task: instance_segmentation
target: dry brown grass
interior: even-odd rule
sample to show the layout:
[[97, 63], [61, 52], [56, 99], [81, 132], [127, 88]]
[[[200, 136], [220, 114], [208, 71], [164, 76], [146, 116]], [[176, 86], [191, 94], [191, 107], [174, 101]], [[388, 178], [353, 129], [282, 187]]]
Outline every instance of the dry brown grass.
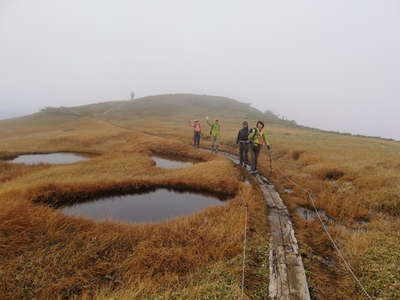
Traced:
[[[400, 206], [399, 195], [400, 174], [396, 169], [399, 159], [400, 143], [365, 138], [347, 137], [334, 134], [322, 134], [293, 129], [287, 132], [294, 138], [290, 142], [304, 151], [297, 159], [288, 156], [275, 157], [275, 164], [282, 172], [275, 172], [273, 179], [290, 209], [295, 222], [297, 235], [303, 252], [305, 265], [313, 295], [318, 299], [364, 299], [359, 289], [343, 267], [317, 221], [307, 222], [300, 218], [294, 210], [300, 205], [310, 205], [305, 194], [285, 179], [286, 175], [314, 193], [318, 207], [326, 211], [337, 222], [329, 225], [329, 229], [370, 294], [378, 299], [395, 299], [399, 297], [400, 272], [393, 267], [393, 262], [400, 259], [400, 223], [397, 217]], [[278, 150], [290, 148], [290, 144], [278, 133], [275, 144]], [[294, 193], [288, 194], [284, 192], [285, 188], [293, 189]], [[359, 220], [368, 221], [360, 225]], [[377, 259], [382, 255], [386, 259]], [[297, 135], [303, 140], [296, 140]], [[380, 268], [376, 267], [380, 260]], [[369, 272], [370, 267], [375, 272]]]
[[[141, 119], [108, 122], [85, 118], [81, 120], [60, 122], [50, 130], [43, 123], [35, 130], [21, 123], [21, 128], [6, 128], [0, 131], [0, 152], [8, 156], [26, 152], [46, 152], [67, 151], [86, 152], [100, 154], [89, 161], [71, 165], [30, 167], [1, 164], [0, 219], [0, 292], [2, 298], [31, 298], [38, 295], [45, 299], [56, 295], [79, 295], [83, 292], [84, 297], [133, 299], [235, 299], [239, 294], [241, 246], [243, 218], [242, 200], [247, 201], [251, 214], [250, 244], [246, 290], [251, 299], [263, 299], [261, 293], [265, 294], [265, 268], [266, 238], [265, 208], [258, 193], [238, 181], [239, 173], [228, 160], [188, 147], [191, 141], [191, 130], [186, 127], [187, 120], [162, 121]], [[313, 192], [318, 206], [337, 221], [328, 227], [372, 296], [381, 299], [397, 299], [400, 280], [397, 263], [400, 259], [400, 202], [399, 143], [359, 137], [352, 137], [267, 124], [273, 145], [274, 171], [272, 178], [292, 214], [301, 248], [313, 297], [317, 299], [363, 299], [360, 292], [339, 261], [318, 222], [306, 222], [297, 215], [295, 210], [300, 205], [309, 205], [306, 194], [285, 179], [289, 177]], [[73, 196], [80, 201], [105, 193], [113, 193], [117, 190], [131, 191], [148, 186], [170, 186], [205, 190], [216, 193], [227, 193], [235, 196], [227, 205], [206, 210], [194, 215], [158, 224], [141, 224], [131, 225], [92, 221], [79, 218], [66, 217], [54, 209], [31, 201], [53, 203], [69, 200]], [[153, 151], [194, 158], [205, 162], [190, 167], [173, 170], [155, 168], [149, 156]], [[242, 120], [227, 119], [222, 122], [223, 129], [222, 150], [237, 152], [234, 143], [236, 134]], [[260, 160], [261, 170], [267, 175], [269, 170], [267, 155], [263, 153]], [[359, 224], [359, 220], [369, 220], [367, 224]], [[293, 193], [284, 193], [288, 187]], [[208, 144], [206, 136], [202, 142]]]
[[[287, 180], [287, 176], [314, 193], [318, 208], [325, 210], [328, 215], [337, 221], [329, 226], [329, 230], [342, 249], [370, 294], [378, 299], [395, 299], [399, 297], [400, 272], [391, 263], [400, 260], [400, 222], [398, 218], [400, 206], [400, 181], [399, 164], [400, 143], [370, 138], [349, 136], [271, 125], [267, 125], [273, 145], [274, 172], [272, 178], [292, 214], [304, 259], [312, 295], [316, 299], [364, 299], [359, 289], [341, 263], [318, 222], [306, 222], [298, 216], [295, 210], [298, 206], [310, 205], [307, 195]], [[230, 152], [237, 152], [233, 141], [240, 122], [235, 123], [228, 121], [224, 123], [223, 149]], [[265, 175], [269, 174], [268, 157], [264, 151], [260, 158], [261, 169]], [[175, 136], [189, 142], [190, 130]], [[287, 188], [293, 189], [294, 193], [288, 194], [283, 191]], [[388, 263], [383, 259], [377, 259], [381, 255], [387, 258]], [[366, 271], [370, 266], [375, 272]], [[361, 224], [360, 220], [366, 220], [367, 224]]]
[[[87, 161], [66, 165], [47, 165], [31, 166], [17, 165], [1, 162], [0, 221], [0, 299], [46, 299], [79, 297], [105, 299], [111, 297], [122, 299], [180, 299], [193, 295], [199, 299], [213, 297], [220, 299], [235, 299], [240, 293], [241, 254], [244, 224], [244, 204], [248, 205], [250, 214], [250, 239], [254, 245], [254, 253], [249, 255], [249, 264], [263, 254], [258, 253], [256, 247], [266, 246], [265, 208], [260, 195], [249, 186], [239, 181], [239, 172], [230, 161], [186, 145], [179, 141], [158, 137], [95, 122], [92, 129], [64, 131], [57, 128], [51, 131], [27, 135], [22, 131], [20, 138], [6, 137], [2, 145], [7, 151], [7, 158], [22, 153], [42, 153], [62, 151], [88, 152], [98, 154]], [[155, 187], [169, 187], [177, 189], [187, 189], [229, 195], [232, 199], [223, 205], [206, 209], [192, 215], [154, 224], [128, 224], [113, 222], [97, 222], [83, 218], [66, 216], [53, 208], [66, 203], [89, 200], [101, 196], [128, 193]], [[169, 170], [155, 167], [150, 155], [154, 152], [187, 157], [201, 162], [189, 167]], [[254, 274], [245, 282], [265, 290], [266, 282], [259, 279], [266, 277], [266, 272], [256, 272], [266, 264], [251, 269]], [[257, 293], [253, 289], [248, 291], [250, 295]]]

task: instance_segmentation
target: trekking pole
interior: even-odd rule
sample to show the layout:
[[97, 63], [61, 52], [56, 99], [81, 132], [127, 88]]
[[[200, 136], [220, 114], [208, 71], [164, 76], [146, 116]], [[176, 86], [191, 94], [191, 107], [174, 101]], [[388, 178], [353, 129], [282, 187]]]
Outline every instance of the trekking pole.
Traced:
[[270, 174], [271, 176], [273, 171], [272, 164], [272, 156], [270, 148], [268, 151], [269, 157], [270, 170]]

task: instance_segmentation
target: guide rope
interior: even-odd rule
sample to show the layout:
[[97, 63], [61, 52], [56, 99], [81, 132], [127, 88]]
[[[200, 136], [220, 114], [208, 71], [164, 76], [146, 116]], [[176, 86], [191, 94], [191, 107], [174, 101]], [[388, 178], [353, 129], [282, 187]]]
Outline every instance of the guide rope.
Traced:
[[280, 168], [275, 165], [275, 169], [279, 172], [282, 177], [296, 186], [301, 190], [307, 194], [308, 199], [312, 206], [322, 226], [323, 230], [328, 237], [336, 252], [339, 257], [342, 261], [345, 267], [358, 285], [361, 289], [363, 293], [367, 298], [371, 300], [373, 299], [369, 294], [364, 286], [360, 280], [356, 275], [353, 270], [349, 262], [345, 258], [342, 252], [333, 238], [329, 232], [316, 206], [313, 196], [312, 192], [302, 186], [284, 174], [280, 169]]
[[[366, 290], [366, 289], [354, 272], [351, 266], [347, 261], [339, 248], [329, 232], [316, 206], [311, 192], [287, 176], [280, 170], [280, 168], [275, 166], [275, 169], [288, 181], [292, 183], [307, 194], [308, 198], [311, 203], [320, 222], [324, 231], [327, 235], [338, 255], [353, 278], [359, 286], [367, 298], [371, 300], [373, 299]], [[245, 207], [246, 214], [245, 217], [245, 231], [243, 251], [242, 276], [242, 288], [241, 299], [244, 300], [244, 289], [245, 267], [246, 254], [247, 234], [247, 226], [248, 210], [246, 205]], [[133, 129], [124, 127], [105, 121], [111, 125], [117, 127], [131, 131]], [[270, 164], [270, 170], [272, 175], [272, 157], [271, 152], [269, 152]]]
[[242, 271], [242, 275], [241, 294], [241, 299], [243, 300], [244, 298], [244, 290], [245, 272], [245, 267], [246, 255], [247, 237], [247, 228], [248, 212], [248, 208], [246, 204], [244, 205], [245, 215], [244, 233], [243, 250], [243, 254]]

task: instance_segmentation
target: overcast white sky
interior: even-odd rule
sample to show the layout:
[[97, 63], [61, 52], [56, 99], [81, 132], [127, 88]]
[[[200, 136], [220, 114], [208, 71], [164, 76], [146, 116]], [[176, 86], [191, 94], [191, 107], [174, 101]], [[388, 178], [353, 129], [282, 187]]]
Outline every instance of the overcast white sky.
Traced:
[[0, 119], [34, 112], [45, 106], [70, 106], [109, 100], [127, 99], [133, 88], [138, 97], [164, 93], [194, 93], [227, 96], [253, 104], [263, 110], [269, 109], [308, 126], [400, 139], [400, 1], [396, 0], [240, 0], [20, 0], [0, 0]]

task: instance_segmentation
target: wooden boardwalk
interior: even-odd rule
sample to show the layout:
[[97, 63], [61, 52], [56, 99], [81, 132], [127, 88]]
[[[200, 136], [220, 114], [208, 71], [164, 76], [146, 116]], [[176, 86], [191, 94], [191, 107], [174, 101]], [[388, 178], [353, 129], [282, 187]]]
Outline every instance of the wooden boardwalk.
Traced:
[[[305, 272], [297, 241], [295, 237], [293, 226], [288, 210], [273, 185], [269, 183], [268, 179], [258, 174], [255, 178], [262, 192], [268, 208], [268, 217], [270, 238], [269, 261], [270, 271], [269, 294], [269, 298], [275, 300], [311, 300], [310, 296]], [[238, 163], [237, 157], [231, 154], [224, 152], [218, 152], [233, 161], [234, 163]]]

